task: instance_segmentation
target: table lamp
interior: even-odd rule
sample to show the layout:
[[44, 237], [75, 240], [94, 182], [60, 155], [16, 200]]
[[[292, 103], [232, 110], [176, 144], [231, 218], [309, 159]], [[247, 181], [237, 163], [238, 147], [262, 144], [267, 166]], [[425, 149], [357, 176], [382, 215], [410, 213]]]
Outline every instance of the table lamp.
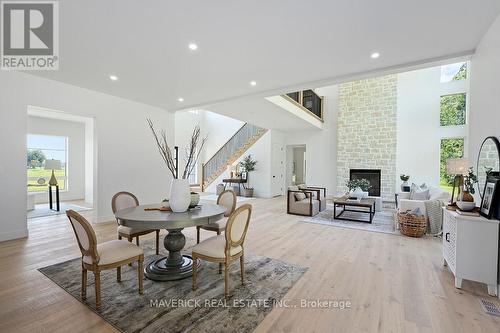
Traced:
[[459, 196], [460, 188], [463, 184], [464, 179], [463, 175], [467, 173], [469, 167], [469, 163], [468, 159], [464, 158], [452, 158], [446, 160], [446, 173], [450, 175], [454, 175], [452, 195], [449, 206], [453, 207], [456, 206], [456, 202], [454, 200], [454, 196], [456, 184], [458, 179], [458, 184], [457, 199]]
[[56, 186], [58, 185], [57, 180], [54, 173], [54, 170], [60, 170], [61, 168], [61, 161], [59, 160], [49, 159], [45, 161], [45, 164], [44, 169], [47, 170], [52, 170], [52, 175], [49, 181], [49, 185], [52, 186]]

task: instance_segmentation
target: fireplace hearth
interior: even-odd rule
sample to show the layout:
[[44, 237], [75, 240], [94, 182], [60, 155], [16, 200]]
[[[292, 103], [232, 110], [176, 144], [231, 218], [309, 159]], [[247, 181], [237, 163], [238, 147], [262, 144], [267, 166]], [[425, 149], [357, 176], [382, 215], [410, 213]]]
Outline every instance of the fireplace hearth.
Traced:
[[370, 196], [375, 196], [379, 197], [381, 194], [381, 169], [350, 169], [350, 180], [359, 179], [367, 179], [372, 187], [368, 191]]

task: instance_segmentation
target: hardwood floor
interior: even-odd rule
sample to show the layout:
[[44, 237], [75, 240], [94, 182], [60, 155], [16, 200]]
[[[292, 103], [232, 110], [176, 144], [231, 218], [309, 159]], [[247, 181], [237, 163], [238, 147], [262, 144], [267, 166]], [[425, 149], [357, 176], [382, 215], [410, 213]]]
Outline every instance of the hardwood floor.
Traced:
[[[462, 290], [455, 289], [453, 276], [442, 264], [440, 239], [431, 238], [416, 239], [391, 235], [301, 223], [301, 217], [285, 214], [286, 204], [283, 198], [252, 200], [253, 215], [246, 242], [247, 251], [308, 267], [310, 268], [287, 295], [286, 299], [329, 300], [349, 300], [352, 304], [351, 309], [275, 308], [261, 323], [255, 332], [500, 332], [500, 318], [486, 315], [477, 300], [482, 297], [500, 304], [498, 299], [488, 296], [485, 285], [464, 281]], [[80, 256], [72, 230], [64, 215], [58, 216], [29, 220], [30, 238], [0, 243], [0, 332], [85, 332], [107, 332], [115, 329], [35, 269]], [[94, 225], [99, 241], [116, 239], [116, 225], [114, 221], [109, 223]], [[195, 227], [184, 231], [192, 243], [195, 238]], [[202, 231], [202, 238], [213, 235]], [[144, 238], [154, 238], [152, 233]], [[90, 212], [83, 212], [90, 219]]]

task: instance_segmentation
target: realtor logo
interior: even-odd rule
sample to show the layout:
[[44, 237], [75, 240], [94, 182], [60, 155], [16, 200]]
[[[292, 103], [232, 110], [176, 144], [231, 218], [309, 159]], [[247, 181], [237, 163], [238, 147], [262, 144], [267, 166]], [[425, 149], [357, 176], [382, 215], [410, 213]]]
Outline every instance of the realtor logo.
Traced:
[[1, 1], [1, 68], [7, 70], [57, 70], [59, 65], [59, 59], [58, 10], [58, 2], [54, 1], [38, 1], [34, 2], [6, 1]]

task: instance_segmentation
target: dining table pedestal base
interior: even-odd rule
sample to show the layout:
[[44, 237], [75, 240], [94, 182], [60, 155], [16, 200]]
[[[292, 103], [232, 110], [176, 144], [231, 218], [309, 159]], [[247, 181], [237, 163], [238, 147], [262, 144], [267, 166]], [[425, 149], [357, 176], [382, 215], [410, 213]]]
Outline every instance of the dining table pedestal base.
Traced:
[[169, 281], [187, 278], [192, 276], [193, 265], [199, 267], [200, 263], [199, 260], [193, 261], [192, 257], [188, 255], [182, 255], [181, 250], [184, 248], [186, 241], [185, 237], [182, 232], [182, 229], [167, 229], [168, 233], [165, 237], [164, 242], [164, 246], [169, 253], [168, 257], [161, 258], [147, 264], [144, 269], [145, 275], [148, 279], [156, 281]]

